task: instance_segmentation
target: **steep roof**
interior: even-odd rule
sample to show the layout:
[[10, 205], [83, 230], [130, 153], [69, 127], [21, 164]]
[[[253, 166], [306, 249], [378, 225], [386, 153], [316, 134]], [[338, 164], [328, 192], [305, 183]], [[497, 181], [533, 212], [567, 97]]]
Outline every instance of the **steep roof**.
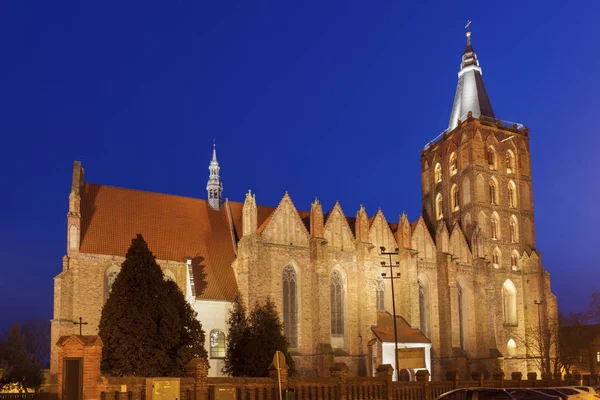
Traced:
[[[397, 339], [399, 343], [432, 343], [419, 329], [413, 329], [403, 317], [397, 315], [396, 317]], [[393, 318], [390, 312], [379, 312], [377, 315], [377, 326], [373, 326], [371, 329], [378, 339], [383, 342], [394, 342], [394, 333]]]
[[[187, 257], [192, 257], [193, 274], [197, 290], [197, 298], [231, 300], [237, 291], [237, 286], [233, 270], [231, 266], [235, 258], [234, 244], [241, 235], [242, 203], [229, 202], [232, 220], [231, 230], [226, 206], [217, 211], [212, 209], [206, 200], [106, 186], [88, 183], [84, 183], [81, 192], [82, 227], [80, 252], [86, 253], [125, 256], [133, 238], [139, 233], [143, 235], [156, 259], [185, 262]], [[259, 225], [273, 211], [267, 207], [259, 207]]]

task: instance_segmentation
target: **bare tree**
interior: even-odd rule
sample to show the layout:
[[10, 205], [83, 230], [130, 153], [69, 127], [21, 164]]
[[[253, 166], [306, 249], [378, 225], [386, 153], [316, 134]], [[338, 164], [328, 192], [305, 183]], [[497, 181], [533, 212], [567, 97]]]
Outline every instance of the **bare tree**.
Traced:
[[562, 365], [560, 357], [559, 325], [557, 320], [552, 319], [547, 321], [539, 326], [535, 325], [531, 325], [526, 328], [524, 335], [519, 335], [515, 338], [525, 347], [528, 357], [533, 360], [541, 373], [559, 373]]
[[41, 368], [48, 368], [49, 366], [50, 343], [51, 337], [49, 320], [29, 320], [22, 323], [21, 328], [27, 351], [32, 357], [34, 362]]

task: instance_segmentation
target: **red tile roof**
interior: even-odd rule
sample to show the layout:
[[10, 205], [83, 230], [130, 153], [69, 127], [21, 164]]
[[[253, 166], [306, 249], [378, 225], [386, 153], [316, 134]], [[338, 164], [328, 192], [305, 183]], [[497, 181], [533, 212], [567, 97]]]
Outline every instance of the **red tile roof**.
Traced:
[[[397, 334], [397, 339], [399, 343], [431, 343], [429, 339], [418, 329], [413, 329], [404, 318], [400, 316], [396, 316]], [[394, 342], [394, 332], [393, 319], [391, 314], [387, 312], [380, 313], [377, 314], [377, 326], [373, 326], [371, 329], [380, 341], [385, 342]]]

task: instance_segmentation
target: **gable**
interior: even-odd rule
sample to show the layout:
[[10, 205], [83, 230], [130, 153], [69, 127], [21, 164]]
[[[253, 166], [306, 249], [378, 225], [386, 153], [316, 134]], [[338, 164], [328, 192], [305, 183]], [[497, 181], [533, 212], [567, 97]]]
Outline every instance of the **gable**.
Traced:
[[354, 237], [348, 223], [338, 202], [337, 201], [333, 208], [328, 215], [327, 221], [324, 228], [324, 236], [327, 241], [329, 246], [339, 249], [346, 250], [354, 248]]
[[369, 232], [369, 237], [372, 244], [376, 246], [377, 249], [382, 246], [391, 251], [398, 247], [397, 243], [388, 223], [380, 209], [377, 213], [373, 219]]
[[417, 250], [419, 255], [417, 256], [421, 259], [430, 260], [435, 260], [436, 256], [436, 251], [434, 242], [426, 226], [421, 215], [417, 221], [412, 233], [412, 248]]
[[464, 235], [458, 224], [455, 225], [450, 238], [450, 247], [449, 252], [459, 259], [461, 263], [469, 263], [472, 258], [471, 251], [470, 251]]
[[266, 225], [262, 231], [261, 236], [264, 241], [277, 244], [288, 245], [308, 245], [309, 238], [309, 234], [304, 223], [286, 191], [286, 193], [276, 209], [266, 222], [265, 220]]

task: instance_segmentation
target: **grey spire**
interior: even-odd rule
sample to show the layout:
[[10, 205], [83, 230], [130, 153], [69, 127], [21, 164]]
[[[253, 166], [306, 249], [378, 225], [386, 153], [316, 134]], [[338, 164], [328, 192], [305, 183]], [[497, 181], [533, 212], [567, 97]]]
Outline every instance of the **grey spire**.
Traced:
[[208, 202], [210, 207], [215, 210], [220, 210], [222, 203], [222, 195], [223, 187], [219, 175], [219, 171], [220, 169], [216, 154], [216, 143], [213, 143], [213, 152], [212, 159], [210, 163], [209, 168], [210, 173], [208, 182], [206, 187], [208, 194]]
[[452, 111], [447, 131], [450, 131], [457, 127], [458, 120], [464, 120], [467, 116], [468, 112], [471, 111], [473, 117], [477, 118], [482, 115], [485, 116], [495, 118], [482, 78], [482, 71], [476, 55], [471, 43], [471, 32], [467, 30], [467, 44], [462, 59], [461, 68], [458, 74], [458, 83]]

